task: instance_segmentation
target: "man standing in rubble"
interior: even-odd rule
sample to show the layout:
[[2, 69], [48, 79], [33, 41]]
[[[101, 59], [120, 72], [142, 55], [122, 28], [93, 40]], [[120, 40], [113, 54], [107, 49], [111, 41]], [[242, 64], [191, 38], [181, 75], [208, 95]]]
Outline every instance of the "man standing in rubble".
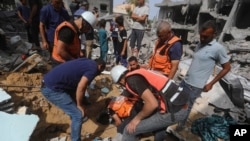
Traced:
[[[199, 34], [200, 34], [200, 42], [195, 49], [195, 50], [191, 64], [184, 79], [180, 84], [183, 88], [186, 91], [190, 94], [190, 98], [189, 102], [188, 113], [186, 116], [185, 120], [179, 123], [177, 127], [177, 131], [182, 130], [188, 117], [196, 98], [200, 96], [202, 92], [207, 92], [212, 89], [213, 85], [223, 77], [229, 72], [231, 68], [229, 60], [230, 60], [229, 56], [228, 56], [226, 51], [225, 48], [214, 39], [216, 35], [217, 30], [216, 29], [216, 23], [213, 21], [207, 21], [201, 26]], [[207, 81], [212, 73], [216, 64], [220, 64], [222, 68], [220, 72], [216, 75], [214, 77], [210, 82], [207, 82]]]
[[31, 12], [30, 10], [30, 15], [28, 21], [28, 22], [31, 26], [31, 29], [32, 41], [35, 45], [36, 47], [34, 48], [40, 48], [39, 31], [39, 20], [40, 10], [42, 6], [41, 0], [28, 0], [28, 1], [30, 8]]
[[85, 109], [83, 101], [85, 94], [86, 89], [88, 84], [98, 75], [105, 69], [105, 62], [101, 59], [92, 60], [85, 58], [81, 58], [73, 60], [61, 64], [57, 66], [48, 72], [44, 77], [42, 84], [41, 92], [45, 97], [48, 100], [56, 106], [64, 111], [68, 115], [70, 116], [71, 120], [71, 141], [81, 141], [81, 135], [82, 123], [88, 119], [85, 113]]
[[[94, 26], [92, 29], [82, 35], [81, 38], [82, 42], [86, 42], [84, 43], [85, 49], [85, 50], [84, 54], [86, 58], [91, 58], [92, 46], [93, 46], [94, 34]], [[74, 17], [75, 17], [81, 13], [85, 11], [89, 11], [89, 4], [88, 0], [83, 0], [80, 4], [80, 6], [78, 10], [76, 12], [75, 10]], [[96, 13], [91, 12], [97, 17], [95, 18], [98, 18], [96, 14]]]
[[[130, 43], [131, 51], [132, 55], [138, 57], [139, 49], [140, 51], [142, 41], [144, 36], [145, 29], [145, 25], [149, 14], [149, 8], [146, 4], [145, 6], [145, 0], [137, 0], [137, 5], [133, 11], [131, 17], [133, 19], [132, 34], [131, 32]], [[136, 44], [137, 42], [137, 46]]]
[[[81, 16], [81, 12], [82, 13], [89, 10], [89, 5], [88, 1], [84, 0], [80, 2], [79, 5], [80, 7], [73, 13], [74, 19], [80, 18], [78, 17]], [[80, 37], [81, 41], [81, 50], [83, 54], [84, 57], [87, 57], [86, 48], [86, 43], [87, 45], [86, 40], [86, 34], [88, 33], [83, 33], [83, 35], [82, 33]], [[90, 31], [88, 32], [95, 32], [92, 30]]]
[[61, 0], [51, 0], [51, 3], [46, 4], [48, 5], [43, 6], [40, 12], [40, 23], [39, 25], [40, 33], [42, 41], [42, 47], [43, 49], [47, 49], [50, 53], [51, 56], [53, 47], [55, 30], [58, 25], [64, 21], [66, 21], [70, 20], [70, 17], [68, 13], [64, 7], [63, 6], [63, 1]]
[[73, 21], [67, 22], [69, 21], [66, 21], [62, 23], [56, 28], [55, 33], [55, 37], [53, 50], [52, 55], [52, 62], [53, 66], [55, 66], [61, 63], [81, 57], [81, 51], [79, 35], [80, 35], [87, 32], [92, 29], [96, 22], [96, 17], [93, 13], [89, 11], [86, 11], [81, 14], [81, 16]]
[[181, 39], [176, 36], [171, 29], [171, 25], [166, 21], [161, 21], [157, 28], [157, 32], [158, 40], [156, 41], [153, 53], [150, 58], [148, 64], [149, 62], [149, 64], [148, 68], [152, 70], [157, 71], [167, 76], [168, 78], [173, 79], [178, 69], [178, 67], [180, 60], [182, 56], [182, 44]]

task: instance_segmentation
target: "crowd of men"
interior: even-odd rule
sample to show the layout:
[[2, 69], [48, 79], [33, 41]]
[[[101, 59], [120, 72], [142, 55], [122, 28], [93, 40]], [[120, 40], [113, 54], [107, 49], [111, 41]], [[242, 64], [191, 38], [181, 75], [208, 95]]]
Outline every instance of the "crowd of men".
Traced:
[[[43, 7], [39, 0], [29, 0], [30, 8], [30, 14], [25, 14], [28, 8], [22, 7], [20, 10], [19, 16], [27, 27], [35, 28], [29, 36], [29, 41], [35, 43], [35, 45], [40, 46], [37, 39], [39, 29], [42, 43], [41, 47], [49, 50], [53, 67], [44, 77], [41, 90], [46, 99], [61, 109], [71, 117], [71, 141], [80, 141], [82, 124], [88, 119], [85, 109], [84, 100], [86, 96], [86, 90], [91, 81], [105, 69], [106, 64], [107, 40], [112, 40], [115, 52], [116, 59], [116, 63], [111, 70], [111, 76], [114, 82], [124, 88], [128, 99], [133, 99], [133, 104], [140, 103], [141, 107], [128, 117], [117, 124], [119, 131], [119, 137], [116, 136], [113, 140], [131, 141], [137, 140], [141, 134], [148, 133], [153, 133], [155, 137], [154, 141], [161, 141], [165, 139], [166, 134], [165, 129], [169, 126], [178, 123], [178, 129], [183, 128], [196, 98], [199, 97], [202, 92], [206, 92], [212, 89], [213, 85], [230, 71], [230, 62], [224, 47], [216, 41], [216, 25], [213, 20], [205, 22], [201, 27], [199, 32], [200, 36], [200, 42], [195, 49], [191, 65], [185, 77], [180, 84], [176, 84], [173, 80], [178, 68], [183, 52], [182, 39], [175, 35], [171, 28], [171, 24], [166, 21], [159, 22], [156, 32], [158, 38], [155, 43], [151, 57], [147, 60], [147, 64], [139, 64], [137, 60], [145, 30], [145, 26], [149, 13], [149, 7], [145, 4], [145, 0], [138, 0], [135, 8], [130, 15], [133, 21], [131, 37], [127, 38], [127, 33], [123, 24], [124, 20], [122, 16], [115, 17], [112, 27], [112, 39], [107, 38], [105, 27], [107, 21], [103, 20], [99, 21], [99, 29], [101, 56], [99, 59], [92, 60], [90, 56], [93, 42], [93, 30], [97, 23], [98, 14], [98, 10], [89, 11], [89, 4], [87, 0], [75, 1], [70, 9], [74, 16], [69, 16], [63, 5], [62, 0], [53, 0]], [[216, 64], [221, 64], [222, 70], [209, 82], [207, 82]], [[131, 54], [128, 54], [127, 49], [131, 49]], [[81, 44], [85, 44], [85, 48], [81, 48]], [[25, 0], [20, 1], [25, 5]], [[128, 40], [130, 44], [128, 48]]]

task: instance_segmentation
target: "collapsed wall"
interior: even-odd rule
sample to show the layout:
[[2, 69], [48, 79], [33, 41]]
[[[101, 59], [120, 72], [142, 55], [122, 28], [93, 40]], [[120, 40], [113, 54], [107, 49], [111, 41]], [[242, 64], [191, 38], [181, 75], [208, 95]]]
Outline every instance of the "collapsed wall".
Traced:
[[[166, 20], [170, 22], [175, 33], [177, 35], [182, 38], [184, 45], [184, 53], [186, 57], [191, 57], [193, 53], [193, 49], [196, 45], [199, 40], [199, 28], [202, 24], [208, 20], [215, 20], [218, 28], [217, 34], [217, 38], [219, 42], [225, 46], [231, 58], [230, 62], [232, 66], [232, 73], [237, 74], [240, 78], [243, 86], [248, 86], [250, 78], [250, 74], [248, 73], [250, 69], [250, 19], [248, 18], [250, 14], [250, 0], [184, 0], [181, 1], [167, 0], [162, 1], [164, 2], [154, 5], [160, 7], [158, 19], [162, 19]], [[244, 95], [246, 100], [250, 102], [250, 90], [246, 87], [244, 87]]]

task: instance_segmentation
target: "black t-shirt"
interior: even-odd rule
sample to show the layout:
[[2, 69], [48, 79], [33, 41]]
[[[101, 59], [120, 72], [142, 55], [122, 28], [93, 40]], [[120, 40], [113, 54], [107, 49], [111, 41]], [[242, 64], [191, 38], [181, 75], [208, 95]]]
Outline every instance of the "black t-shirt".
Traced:
[[42, 8], [42, 4], [41, 0], [28, 0], [28, 2], [31, 10], [33, 6], [37, 6], [37, 10], [35, 14], [32, 18], [32, 22], [39, 22], [40, 9]]
[[85, 32], [85, 36], [86, 40], [93, 40], [94, 38], [94, 29], [93, 28], [90, 30], [86, 33]]
[[126, 78], [127, 83], [132, 91], [133, 91], [139, 95], [140, 98], [142, 94], [146, 89], [149, 89], [147, 88], [151, 89], [151, 86], [143, 76], [139, 75], [133, 75]]
[[[118, 33], [117, 48], [118, 49], [116, 49], [119, 54], [121, 53], [124, 45], [125, 40], [127, 40], [127, 33], [125, 29], [124, 29], [119, 32]], [[127, 51], [126, 49], [125, 53]]]

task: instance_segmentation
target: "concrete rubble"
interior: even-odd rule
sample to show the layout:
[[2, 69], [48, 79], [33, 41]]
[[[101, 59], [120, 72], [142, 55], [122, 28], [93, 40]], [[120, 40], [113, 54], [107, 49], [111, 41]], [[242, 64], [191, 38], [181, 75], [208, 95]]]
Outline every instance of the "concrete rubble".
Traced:
[[39, 120], [39, 117], [36, 115], [31, 114], [29, 115], [26, 114], [26, 110], [22, 108], [19, 109], [21, 109], [17, 114], [15, 113], [13, 108], [14, 104], [15, 103], [11, 102], [11, 96], [5, 91], [1, 88], [0, 89], [0, 134], [1, 132], [0, 140], [5, 141], [28, 141], [36, 126]]
[[13, 112], [13, 107], [14, 103], [11, 101], [11, 97], [10, 95], [5, 92], [7, 91], [4, 91], [1, 87], [0, 89], [0, 111], [3, 111], [9, 113]]
[[[250, 10], [245, 7], [250, 6], [250, 2], [246, 0], [188, 0], [178, 0], [177, 2], [174, 0], [163, 0], [163, 2], [155, 5], [159, 7], [160, 9], [159, 15], [158, 19], [162, 19], [166, 20], [170, 22], [175, 33], [176, 34], [181, 37], [184, 43], [184, 53], [183, 60], [191, 57], [193, 53], [192, 49], [194, 48], [196, 44], [199, 40], [198, 29], [201, 24], [208, 20], [216, 20], [218, 28], [218, 32], [217, 37], [218, 41], [224, 45], [228, 49], [228, 53], [231, 57], [232, 69], [232, 73], [239, 76], [239, 77], [243, 77], [247, 82], [250, 78], [248, 72], [250, 70], [249, 65], [249, 52], [250, 46], [249, 42], [250, 32], [250, 22], [244, 13], [250, 13]], [[242, 83], [245, 83], [244, 80], [241, 80]]]
[[[193, 109], [193, 113], [198, 113], [202, 114], [190, 120], [191, 121], [201, 116], [214, 114], [214, 108], [230, 109], [235, 112], [230, 112], [231, 116], [239, 122], [249, 124], [250, 120], [250, 73], [249, 75], [250, 67], [250, 20], [248, 17], [250, 13], [250, 0], [162, 0], [162, 2], [154, 5], [160, 8], [158, 16], [153, 19], [151, 26], [146, 32], [142, 43], [143, 45], [139, 54], [139, 61], [141, 64], [145, 64], [151, 55], [154, 43], [157, 38], [155, 31], [158, 21], [163, 20], [169, 21], [175, 34], [182, 38], [184, 50], [183, 56], [177, 76], [175, 81], [180, 82], [188, 69], [193, 54], [193, 50], [199, 40], [199, 34], [198, 32], [199, 26], [208, 20], [216, 20], [218, 31], [217, 38], [219, 42], [225, 46], [231, 58], [232, 71], [223, 78], [223, 80], [216, 84], [210, 92], [206, 93], [202, 93], [202, 97], [196, 101], [196, 105]], [[3, 42], [4, 47], [0, 46], [0, 68], [2, 71], [13, 72], [29, 72], [36, 68], [38, 70], [47, 66], [47, 60], [42, 57], [46, 52], [41, 55], [32, 49], [32, 45], [26, 42], [21, 38], [25, 37], [20, 33], [21, 36], [15, 36], [8, 30], [15, 30], [10, 26], [0, 30], [0, 35], [8, 40], [8, 42], [0, 41]], [[125, 27], [127, 30], [128, 35], [130, 35], [132, 22], [130, 18], [123, 12], [118, 12], [111, 15], [105, 15], [99, 19], [104, 18], [109, 21], [117, 14], [124, 14], [125, 18]], [[188, 141], [195, 140], [192, 135], [188, 134], [189, 130], [186, 130], [180, 133], [174, 132], [174, 126], [167, 129], [174, 133], [180, 138]], [[109, 42], [108, 63], [106, 74], [109, 70], [115, 63], [113, 52], [113, 47], [111, 42]], [[2, 100], [0, 95], [0, 111], [7, 108], [7, 113], [12, 104], [10, 96]], [[92, 59], [99, 58], [99, 48], [97, 44], [97, 47], [93, 49], [92, 55]], [[10, 12], [0, 15], [0, 19], [4, 16], [12, 17], [12, 15]], [[29, 57], [25, 60], [21, 59], [23, 54]], [[220, 66], [215, 67], [215, 73], [220, 70]], [[107, 31], [109, 31], [109, 22], [107, 22]], [[105, 89], [103, 93], [104, 96], [108, 90]], [[60, 140], [62, 139], [56, 138], [53, 140]], [[5, 51], [7, 47], [9, 51]], [[227, 90], [225, 87], [231, 88]], [[215, 106], [208, 105], [210, 104]]]
[[[34, 49], [32, 44], [27, 42], [23, 39], [22, 39], [20, 35], [16, 35], [11, 37], [10, 38], [7, 45], [6, 43], [6, 49], [4, 50], [0, 50], [0, 67], [2, 71], [11, 72], [28, 72], [35, 68], [38, 69], [46, 68], [47, 66], [47, 60], [41, 56], [41, 54], [44, 55], [45, 54], [46, 56], [45, 52], [40, 49]], [[39, 50], [40, 54], [38, 54], [38, 52]], [[6, 36], [2, 36], [5, 37], [6, 39]]]
[[[240, 123], [249, 123], [249, 84], [250, 76], [248, 72], [250, 71], [249, 60], [249, 52], [250, 46], [249, 42], [250, 32], [250, 23], [249, 18], [246, 18], [246, 13], [250, 13], [249, 7], [250, 5], [250, 1], [244, 0], [177, 0], [163, 0], [163, 2], [155, 5], [159, 7], [160, 10], [158, 19], [163, 19], [169, 21], [172, 25], [174, 32], [182, 38], [184, 45], [184, 52], [183, 59], [180, 65], [180, 71], [178, 78], [182, 79], [186, 72], [190, 63], [194, 48], [199, 40], [198, 30], [200, 25], [208, 20], [216, 20], [218, 28], [217, 40], [225, 46], [231, 58], [232, 71], [223, 78], [212, 90], [207, 93], [203, 93], [201, 98], [197, 100], [189, 118], [190, 121], [197, 119], [197, 111], [203, 115], [208, 115], [215, 114], [213, 109], [219, 108], [226, 109], [230, 109], [235, 112], [230, 112], [230, 115]], [[190, 128], [179, 133], [175, 132], [175, 125], [167, 129], [183, 140], [200, 140], [189, 134]], [[215, 73], [219, 71], [221, 67], [217, 66], [215, 69]], [[190, 124], [186, 127], [190, 127]]]

